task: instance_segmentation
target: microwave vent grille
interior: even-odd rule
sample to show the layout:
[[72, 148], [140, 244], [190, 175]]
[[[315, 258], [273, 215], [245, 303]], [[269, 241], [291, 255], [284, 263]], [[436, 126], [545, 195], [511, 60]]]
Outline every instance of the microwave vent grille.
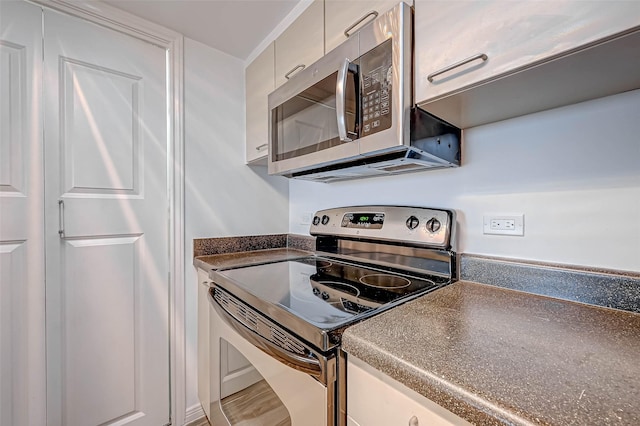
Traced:
[[432, 116], [419, 108], [413, 108], [411, 112], [411, 144], [396, 146], [389, 150], [384, 150], [380, 152], [362, 154], [359, 158], [346, 161], [338, 161], [332, 164], [284, 175], [288, 177], [325, 183], [360, 178], [382, 176], [433, 169], [458, 167], [460, 164], [462, 131]]

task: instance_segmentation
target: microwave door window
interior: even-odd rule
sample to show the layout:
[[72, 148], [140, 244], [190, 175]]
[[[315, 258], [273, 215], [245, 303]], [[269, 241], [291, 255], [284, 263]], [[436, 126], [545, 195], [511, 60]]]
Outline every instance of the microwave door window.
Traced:
[[[272, 117], [273, 121], [273, 138], [276, 142], [273, 147], [273, 157], [276, 161], [294, 158], [320, 151], [345, 143], [339, 140], [336, 115], [336, 87], [337, 71], [324, 79], [288, 100], [276, 108]], [[355, 78], [352, 74], [348, 80], [347, 91], [347, 123], [351, 132], [355, 131], [357, 126], [356, 107]]]

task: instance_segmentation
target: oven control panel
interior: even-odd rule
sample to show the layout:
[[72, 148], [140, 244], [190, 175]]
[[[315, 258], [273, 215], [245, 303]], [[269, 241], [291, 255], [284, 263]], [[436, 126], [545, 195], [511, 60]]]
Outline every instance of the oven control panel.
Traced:
[[455, 212], [450, 210], [415, 207], [385, 206], [358, 206], [329, 209], [317, 212], [313, 219], [310, 229], [310, 235], [326, 235], [339, 237], [364, 238], [374, 240], [397, 242], [404, 244], [408, 243], [439, 248], [449, 248], [452, 244], [452, 237], [455, 220]]

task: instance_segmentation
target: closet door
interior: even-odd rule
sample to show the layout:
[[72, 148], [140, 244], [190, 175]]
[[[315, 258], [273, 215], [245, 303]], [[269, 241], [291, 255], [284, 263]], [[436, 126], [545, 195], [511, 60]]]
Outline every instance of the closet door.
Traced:
[[105, 424], [158, 426], [169, 423], [169, 407], [168, 222], [166, 53], [164, 49], [112, 30], [55, 12], [44, 11], [44, 87], [46, 104], [44, 116], [45, 162], [47, 376], [47, 416], [49, 426], [101, 425]]
[[42, 425], [45, 421], [45, 374], [44, 299], [45, 282], [44, 273], [44, 251], [42, 126], [41, 104], [42, 10], [38, 7], [24, 2], [0, 1], [0, 425]]

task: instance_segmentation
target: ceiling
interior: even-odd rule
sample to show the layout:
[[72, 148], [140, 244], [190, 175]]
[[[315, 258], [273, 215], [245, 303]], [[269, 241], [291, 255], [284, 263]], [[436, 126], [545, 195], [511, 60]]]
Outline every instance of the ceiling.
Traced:
[[200, 42], [245, 61], [252, 52], [291, 11], [300, 0], [102, 0], [106, 3], [133, 14], [181, 33], [186, 37]]

